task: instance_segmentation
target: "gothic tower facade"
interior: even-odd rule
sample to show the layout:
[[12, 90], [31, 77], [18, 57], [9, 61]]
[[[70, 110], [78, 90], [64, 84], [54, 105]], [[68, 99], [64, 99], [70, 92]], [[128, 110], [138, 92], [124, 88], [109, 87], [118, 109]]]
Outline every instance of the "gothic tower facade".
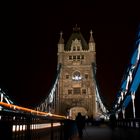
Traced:
[[94, 79], [95, 79], [93, 72], [93, 63], [96, 64], [96, 56], [95, 43], [92, 35], [92, 31], [90, 31], [88, 44], [80, 31], [80, 30], [81, 29], [76, 26], [73, 30], [73, 31], [68, 41], [65, 44], [61, 32], [60, 34], [60, 38], [58, 44], [58, 54], [57, 52], [58, 58], [58, 64], [61, 64], [61, 69], [60, 73], [58, 89], [59, 90], [58, 101], [59, 99], [58, 107], [59, 113], [66, 115], [66, 112], [73, 120], [79, 111], [80, 112], [84, 115], [91, 115], [96, 116], [97, 111], [96, 98], [96, 87]]

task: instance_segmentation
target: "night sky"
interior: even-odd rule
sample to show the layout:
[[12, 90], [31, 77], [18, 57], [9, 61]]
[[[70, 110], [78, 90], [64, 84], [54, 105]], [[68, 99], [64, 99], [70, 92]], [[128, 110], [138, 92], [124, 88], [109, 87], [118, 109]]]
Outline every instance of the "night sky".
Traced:
[[[89, 33], [92, 28], [93, 32], [93, 35], [96, 45], [97, 80], [100, 94], [106, 104], [110, 106], [120, 87], [121, 81], [130, 59], [132, 52], [140, 17], [138, 3], [133, 2], [129, 3], [115, 2], [108, 2], [94, 1], [90, 2], [82, 0], [72, 1], [52, 1], [48, 3], [49, 1], [44, 2], [38, 1], [34, 1], [29, 3], [21, 2], [22, 1], [16, 3], [16, 14], [12, 8], [5, 13], [6, 14], [4, 22], [5, 26], [4, 27], [3, 42], [1, 48], [0, 62], [1, 66], [0, 71], [0, 86], [10, 97], [16, 104], [25, 106], [26, 107], [34, 107], [40, 103], [47, 95], [55, 77], [57, 64], [57, 46], [60, 31], [63, 31], [63, 37], [66, 43], [72, 32], [73, 27], [77, 24], [80, 28], [82, 34], [87, 42], [89, 41]], [[10, 6], [5, 8], [9, 8]]]

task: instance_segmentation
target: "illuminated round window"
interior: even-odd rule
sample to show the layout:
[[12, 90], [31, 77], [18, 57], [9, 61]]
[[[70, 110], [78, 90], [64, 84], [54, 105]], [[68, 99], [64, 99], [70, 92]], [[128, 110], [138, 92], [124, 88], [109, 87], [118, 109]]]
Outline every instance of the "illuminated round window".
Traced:
[[80, 76], [80, 72], [77, 71], [73, 73], [72, 79], [77, 81], [82, 79], [81, 74]]

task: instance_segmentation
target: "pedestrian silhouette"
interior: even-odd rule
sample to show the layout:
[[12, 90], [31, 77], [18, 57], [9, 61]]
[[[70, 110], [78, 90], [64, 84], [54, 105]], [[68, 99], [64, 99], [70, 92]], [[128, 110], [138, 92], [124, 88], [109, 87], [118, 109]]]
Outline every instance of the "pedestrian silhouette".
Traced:
[[79, 138], [82, 138], [83, 136], [83, 130], [85, 126], [85, 117], [81, 115], [80, 111], [76, 117], [76, 122], [79, 136]]

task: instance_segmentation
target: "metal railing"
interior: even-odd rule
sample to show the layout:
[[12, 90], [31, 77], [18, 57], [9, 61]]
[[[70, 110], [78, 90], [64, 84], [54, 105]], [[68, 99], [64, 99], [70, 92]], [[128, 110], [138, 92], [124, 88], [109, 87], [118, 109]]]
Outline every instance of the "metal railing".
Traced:
[[135, 119], [131, 118], [133, 119], [121, 119], [116, 121], [116, 126], [118, 127], [129, 128], [133, 128], [140, 129], [140, 119]]
[[62, 120], [54, 119], [53, 117], [53, 119], [43, 116], [38, 116], [30, 114], [13, 112], [0, 111], [0, 139], [17, 140], [32, 140], [32, 139], [36, 140], [40, 139], [44, 137], [48, 140], [63, 140], [63, 125], [64, 125]]

